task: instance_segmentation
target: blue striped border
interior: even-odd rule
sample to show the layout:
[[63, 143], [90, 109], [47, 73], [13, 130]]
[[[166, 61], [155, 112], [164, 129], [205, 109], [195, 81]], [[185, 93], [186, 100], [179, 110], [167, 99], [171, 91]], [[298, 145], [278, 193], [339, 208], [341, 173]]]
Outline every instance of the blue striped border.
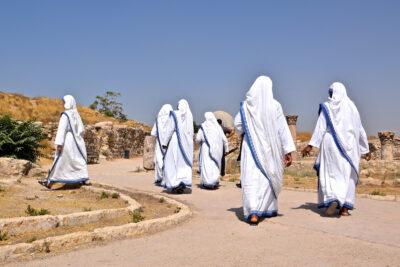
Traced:
[[244, 115], [243, 106], [243, 102], [241, 102], [240, 105], [240, 114], [243, 126], [245, 133], [246, 139], [249, 145], [250, 150], [253, 158], [257, 167], [265, 177], [268, 181], [272, 190], [275, 199], [277, 199], [277, 196], [273, 187], [272, 183], [266, 173], [261, 166], [261, 164], [260, 164], [251, 138], [250, 133], [248, 129], [247, 122]]
[[259, 217], [266, 217], [277, 216], [278, 212], [278, 210], [274, 210], [270, 211], [252, 211], [248, 214], [250, 215], [245, 216], [245, 220], [248, 220], [251, 215], [257, 215]]
[[170, 114], [173, 117], [175, 125], [177, 135], [178, 143], [180, 150], [182, 154], [187, 165], [191, 167], [189, 168], [192, 168], [192, 165], [187, 156], [182, 146], [181, 141], [180, 134], [177, 121], [176, 116], [173, 110], [172, 112], [171, 110]]
[[216, 165], [218, 169], [219, 167], [219, 165], [217, 161], [211, 154], [211, 149], [210, 145], [206, 136], [206, 134], [201, 124], [200, 128], [203, 132], [204, 137], [206, 145], [209, 147], [209, 156]]
[[332, 133], [332, 135], [334, 139], [334, 141], [337, 147], [343, 156], [349, 163], [356, 174], [357, 178], [356, 185], [358, 184], [359, 176], [358, 172], [350, 158], [342, 147], [338, 138], [337, 137], [334, 127], [328, 112], [324, 104], [320, 104], [321, 109], [325, 116], [328, 122], [328, 124]]

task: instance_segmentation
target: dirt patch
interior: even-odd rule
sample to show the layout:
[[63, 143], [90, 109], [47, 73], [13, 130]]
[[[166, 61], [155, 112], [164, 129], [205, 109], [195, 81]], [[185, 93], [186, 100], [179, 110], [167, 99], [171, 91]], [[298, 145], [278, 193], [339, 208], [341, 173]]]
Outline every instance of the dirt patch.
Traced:
[[[66, 190], [57, 190], [53, 191], [39, 188], [32, 182], [10, 185], [4, 184], [0, 184], [0, 204], [2, 208], [0, 211], [2, 218], [6, 218], [20, 216], [28, 216], [25, 212], [27, 205], [39, 209], [48, 209], [51, 215], [64, 214], [101, 209], [109, 209], [126, 207], [127, 203], [117, 198], [113, 199], [112, 194], [108, 194], [108, 198], [103, 197], [106, 191], [94, 192], [80, 188], [74, 188]], [[116, 226], [164, 217], [171, 215], [180, 211], [177, 206], [169, 203], [162, 197], [155, 197], [142, 193], [116, 188], [109, 186], [95, 186], [98, 188], [102, 188], [118, 192], [126, 195], [134, 199], [142, 205], [141, 211], [133, 214], [126, 214], [113, 218], [104, 218], [96, 222], [83, 224], [78, 226], [60, 226], [53, 229], [42, 231], [36, 231], [12, 236], [6, 234], [0, 240], [0, 246], [21, 243], [29, 243], [49, 237], [58, 236], [81, 231], [92, 231], [96, 229], [111, 226]], [[32, 194], [32, 198], [26, 198], [27, 193]], [[7, 201], [16, 203], [14, 204], [7, 203]], [[63, 195], [62, 199], [57, 196]]]
[[153, 219], [164, 217], [174, 214], [176, 210], [177, 206], [167, 203], [166, 202], [163, 197], [157, 198], [143, 193], [137, 192], [133, 189], [128, 190], [117, 188], [110, 186], [102, 186], [102, 188], [119, 192], [124, 194], [136, 200], [140, 204], [142, 205], [142, 209], [141, 214], [144, 218], [144, 220], [148, 220]]
[[97, 228], [100, 228], [108, 226], [116, 226], [121, 225], [132, 222], [132, 215], [124, 215], [116, 218], [106, 218], [93, 223], [89, 223], [74, 227], [63, 226], [48, 230], [44, 231], [38, 231], [24, 234], [20, 234], [16, 236], [8, 236], [7, 240], [0, 241], [0, 245], [7, 245], [21, 243], [31, 243], [31, 242], [49, 237], [62, 235], [75, 232], [84, 231], [92, 231]]
[[49, 211], [51, 215], [59, 215], [87, 211], [106, 209], [110, 209], [123, 208], [129, 206], [125, 202], [117, 197], [113, 199], [111, 195], [102, 198], [101, 193], [95, 192], [78, 187], [62, 187], [57, 190], [49, 190], [39, 185], [35, 179], [22, 179], [21, 183], [7, 184], [0, 182], [0, 218], [24, 217], [30, 215], [26, 213], [28, 206], [37, 210], [44, 209]]

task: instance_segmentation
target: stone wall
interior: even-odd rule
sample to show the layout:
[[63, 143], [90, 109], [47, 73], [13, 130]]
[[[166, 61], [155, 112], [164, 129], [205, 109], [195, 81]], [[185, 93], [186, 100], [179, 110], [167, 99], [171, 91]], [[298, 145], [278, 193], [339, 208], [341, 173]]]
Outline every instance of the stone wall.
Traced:
[[[88, 159], [88, 163], [97, 163], [101, 157], [109, 159], [118, 158], [142, 156], [143, 154], [144, 138], [147, 133], [142, 129], [123, 125], [115, 125], [111, 122], [104, 122], [93, 125], [85, 125], [85, 133], [84, 137], [85, 141]], [[52, 148], [52, 153], [46, 156], [51, 158], [54, 157], [55, 147], [54, 143], [57, 130], [57, 123], [51, 123], [47, 124], [43, 124], [44, 131], [47, 136], [49, 146]]]
[[99, 137], [97, 132], [94, 126], [90, 125], [85, 127], [85, 134], [84, 136], [87, 153], [88, 164], [89, 163], [97, 163], [99, 159], [101, 143], [101, 136]]

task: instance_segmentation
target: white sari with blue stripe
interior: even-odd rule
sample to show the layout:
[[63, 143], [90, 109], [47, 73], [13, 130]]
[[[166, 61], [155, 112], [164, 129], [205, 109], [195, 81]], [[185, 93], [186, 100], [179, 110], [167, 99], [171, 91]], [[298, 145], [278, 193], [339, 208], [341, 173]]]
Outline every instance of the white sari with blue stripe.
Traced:
[[161, 185], [163, 180], [163, 176], [164, 162], [165, 150], [161, 147], [168, 144], [165, 140], [167, 137], [169, 123], [170, 117], [170, 113], [173, 109], [170, 104], [166, 104], [162, 106], [159, 112], [154, 125], [151, 132], [152, 136], [156, 137], [156, 142], [154, 155], [155, 171], [155, 179], [154, 181], [156, 185]]
[[331, 86], [332, 96], [328, 101], [320, 105], [320, 113], [315, 130], [311, 139], [309, 145], [319, 148], [319, 153], [314, 167], [317, 171], [319, 176], [318, 187], [318, 200], [320, 208], [329, 206], [333, 202], [338, 202], [338, 208], [346, 207], [350, 209], [354, 208], [355, 192], [356, 186], [358, 182], [358, 174], [361, 155], [369, 152], [367, 136], [361, 122], [359, 113], [354, 103], [348, 98], [346, 90], [343, 84], [334, 82]]
[[193, 153], [193, 118], [188, 104], [186, 100], [180, 100], [178, 106], [178, 110], [170, 112], [170, 117], [168, 131], [166, 141], [169, 144], [163, 144], [168, 146], [164, 159], [164, 173], [162, 184], [168, 191], [173, 190], [181, 186], [184, 188], [192, 186], [192, 175]]
[[295, 146], [280, 103], [273, 98], [272, 87], [272, 81], [267, 76], [260, 76], [255, 82], [246, 95], [246, 99], [241, 105], [240, 111], [235, 118], [235, 128], [239, 135], [244, 134], [241, 156], [241, 180], [243, 196], [243, 209], [245, 218], [248, 219], [249, 216], [254, 214], [260, 217], [277, 215], [278, 209], [278, 203], [277, 198], [282, 188], [283, 163], [284, 155], [289, 153], [295, 151]]
[[48, 177], [48, 182], [67, 183], [74, 183], [83, 182], [89, 180], [88, 174], [86, 149], [84, 139], [84, 127], [76, 107], [75, 99], [72, 96], [68, 95], [63, 97], [65, 112], [61, 115], [55, 140], [55, 145], [61, 145], [63, 148], [61, 153], [56, 152], [56, 157]]
[[213, 187], [219, 184], [220, 178], [220, 167], [224, 149], [225, 151], [229, 151], [228, 141], [221, 127], [218, 123], [213, 113], [208, 111], [205, 115], [205, 122], [201, 125], [196, 137], [196, 142], [200, 147], [199, 156], [198, 173], [200, 173], [200, 184], [205, 187]]

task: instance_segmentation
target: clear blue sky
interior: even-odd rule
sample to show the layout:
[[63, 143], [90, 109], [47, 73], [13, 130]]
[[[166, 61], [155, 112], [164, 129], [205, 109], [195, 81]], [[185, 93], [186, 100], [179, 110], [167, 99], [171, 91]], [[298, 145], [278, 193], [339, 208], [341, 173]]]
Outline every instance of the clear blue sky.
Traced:
[[96, 96], [108, 90], [118, 91], [123, 95], [122, 101], [129, 118], [152, 124], [160, 106], [166, 102], [175, 106], [180, 97], [189, 100], [196, 122], [201, 122], [205, 111], [225, 110], [233, 115], [238, 111], [239, 103], [257, 76], [263, 74], [270, 76], [273, 80], [275, 97], [280, 101], [286, 114], [299, 114], [298, 130], [313, 130], [319, 103], [326, 99], [329, 85], [335, 81], [342, 81], [346, 86], [349, 94], [358, 107], [368, 134], [375, 134], [379, 130], [400, 130], [400, 1], [158, 1], [52, 1], [39, 1], [1, 0], [0, 5], [0, 90], [34, 96], [60, 97], [67, 93], [75, 96], [79, 104], [89, 106]]

